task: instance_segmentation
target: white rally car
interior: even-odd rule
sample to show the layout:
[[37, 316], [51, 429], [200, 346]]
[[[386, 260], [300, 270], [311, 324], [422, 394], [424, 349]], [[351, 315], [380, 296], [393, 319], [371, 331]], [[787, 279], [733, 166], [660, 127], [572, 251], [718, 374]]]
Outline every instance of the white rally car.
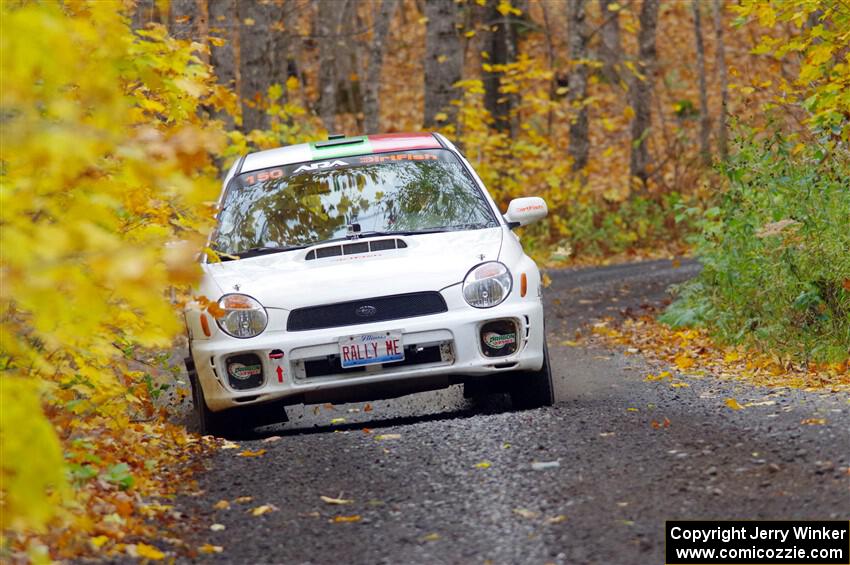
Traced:
[[226, 177], [210, 245], [222, 261], [204, 261], [199, 293], [218, 304], [206, 310], [188, 308], [185, 313], [191, 349], [187, 364], [201, 433], [238, 437], [258, 425], [285, 420], [285, 405], [351, 402], [386, 398], [463, 383], [467, 394], [507, 391], [516, 407], [529, 408], [553, 404], [553, 390], [545, 338], [540, 273], [511, 229], [545, 217], [548, 207], [540, 197], [514, 199], [503, 216], [468, 162], [442, 135], [421, 133], [342, 137], [253, 153], [238, 159]]

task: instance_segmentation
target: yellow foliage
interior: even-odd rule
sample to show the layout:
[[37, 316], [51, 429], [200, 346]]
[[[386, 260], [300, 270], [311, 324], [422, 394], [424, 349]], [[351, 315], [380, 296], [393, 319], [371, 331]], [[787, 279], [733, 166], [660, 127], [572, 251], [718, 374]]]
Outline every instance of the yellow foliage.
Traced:
[[[165, 293], [170, 286], [191, 283], [199, 273], [192, 250], [206, 221], [202, 205], [216, 196], [211, 154], [223, 148], [221, 125], [198, 111], [202, 104], [224, 110], [234, 99], [215, 84], [213, 75], [194, 51], [202, 46], [170, 38], [162, 27], [152, 26], [135, 36], [112, 2], [12, 3], [2, 4], [2, 104], [4, 149], [0, 174], [0, 244], [2, 248], [2, 376], [3, 524], [19, 531], [43, 528], [67, 490], [61, 452], [54, 429], [60, 429], [62, 441], [83, 440], [96, 424], [119, 429], [129, 426], [132, 411], [152, 412], [139, 372], [129, 372], [126, 366], [136, 347], [166, 346], [182, 327]], [[117, 462], [106, 479], [127, 488], [134, 484], [127, 467]], [[46, 420], [39, 404], [46, 406], [54, 426]]]

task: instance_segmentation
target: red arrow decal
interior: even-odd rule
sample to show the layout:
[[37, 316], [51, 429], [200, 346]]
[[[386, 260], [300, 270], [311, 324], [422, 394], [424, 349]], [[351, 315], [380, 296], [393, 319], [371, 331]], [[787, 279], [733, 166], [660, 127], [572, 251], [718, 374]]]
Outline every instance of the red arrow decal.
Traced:
[[279, 383], [282, 383], [283, 381], [283, 370], [279, 365], [276, 369]]

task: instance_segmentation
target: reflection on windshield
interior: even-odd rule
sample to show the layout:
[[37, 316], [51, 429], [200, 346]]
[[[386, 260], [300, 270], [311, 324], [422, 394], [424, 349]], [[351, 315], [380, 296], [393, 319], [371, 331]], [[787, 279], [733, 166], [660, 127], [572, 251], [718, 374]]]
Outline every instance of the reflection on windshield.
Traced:
[[404, 232], [443, 228], [483, 228], [497, 225], [491, 210], [480, 191], [454, 155], [443, 149], [370, 156], [348, 157], [320, 163], [285, 166], [241, 175], [227, 192], [214, 240], [217, 251], [232, 254], [255, 247], [284, 247], [305, 245], [345, 236], [350, 224], [359, 224], [362, 232]]

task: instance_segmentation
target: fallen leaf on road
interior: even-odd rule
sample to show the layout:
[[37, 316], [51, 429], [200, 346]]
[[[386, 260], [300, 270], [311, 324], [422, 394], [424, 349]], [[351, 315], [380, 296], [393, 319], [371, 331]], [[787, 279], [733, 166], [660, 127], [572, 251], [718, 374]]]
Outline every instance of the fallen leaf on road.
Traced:
[[221, 500], [214, 504], [214, 508], [217, 509], [221, 510], [225, 510], [230, 508], [230, 503], [226, 500]]
[[615, 432], [603, 432], [598, 434], [601, 437], [610, 437], [615, 436]]
[[539, 513], [525, 509], [519, 508], [515, 508], [512, 512], [524, 518], [528, 519], [532, 519], [538, 517]]
[[240, 452], [237, 456], [244, 457], [260, 457], [266, 453], [266, 449], [260, 449], [255, 451], [247, 450]]
[[483, 461], [474, 465], [474, 467], [481, 469], [486, 469], [490, 467], [491, 463], [488, 461]]
[[580, 343], [576, 341], [572, 340], [566, 340], [561, 342], [561, 345], [564, 346], [575, 347], [580, 345]]
[[651, 425], [654, 429], [667, 428], [669, 427], [671, 423], [669, 419], [665, 417], [662, 423], [655, 420], [651, 420]]
[[727, 398], [723, 401], [726, 405], [726, 406], [733, 410], [739, 410], [743, 409], [743, 406], [739, 404], [737, 400], [733, 398]]
[[225, 442], [221, 445], [221, 449], [236, 449], [240, 448], [240, 445], [236, 443], [229, 441], [223, 441]]
[[369, 428], [363, 428], [362, 431], [365, 434], [371, 434], [372, 432], [373, 431]]
[[354, 501], [350, 499], [334, 498], [321, 495], [320, 497], [322, 501], [328, 504], [337, 505], [344, 505], [353, 503]]
[[548, 524], [556, 524], [561, 523], [567, 520], [567, 517], [564, 515], [558, 515], [547, 519], [546, 522]]
[[335, 516], [330, 522], [337, 523], [349, 523], [358, 522], [362, 519], [360, 515], [353, 515], [349, 516]]
[[215, 523], [210, 526], [210, 530], [213, 531], [221, 531], [225, 530], [225, 526], [223, 524]]
[[363, 410], [365, 412], [371, 412], [373, 409], [372, 405], [367, 403], [364, 407]]
[[277, 507], [271, 504], [267, 504], [263, 505], [254, 508], [250, 511], [253, 516], [260, 516], [272, 512], [279, 510]]
[[684, 370], [688, 369], [694, 366], [696, 362], [692, 358], [685, 354], [681, 354], [675, 357], [674, 362], [679, 369]]
[[682, 388], [691, 386], [687, 383], [683, 382], [675, 382], [670, 385], [673, 388]]
[[223, 547], [215, 545], [208, 544], [204, 544], [198, 548], [198, 551], [205, 554], [209, 554], [220, 553], [223, 551]]
[[376, 436], [375, 437], [376, 440], [392, 440], [401, 439], [401, 435], [399, 434], [381, 434]]
[[138, 543], [135, 547], [135, 551], [138, 556], [146, 559], [155, 560], [161, 560], [165, 558], [165, 554], [157, 548], [153, 546], [143, 543]]
[[806, 418], [801, 421], [801, 424], [806, 425], [825, 425], [826, 423], [826, 419], [824, 418]]
[[279, 441], [281, 438], [281, 436], [271, 436], [265, 439], [264, 438], [263, 443], [271, 443]]
[[254, 497], [248, 496], [244, 496], [234, 499], [234, 502], [240, 504], [244, 504], [252, 501]]
[[441, 537], [439, 534], [435, 533], [431, 533], [424, 536], [419, 539], [420, 542], [429, 542], [438, 541]]
[[531, 463], [532, 470], [539, 471], [556, 468], [560, 468], [560, 464], [558, 460], [551, 461], [545, 462], [535, 461]]
[[638, 412], [638, 409], [633, 407], [629, 407], [628, 409], [627, 407], [627, 411], [634, 412]]
[[346, 421], [345, 418], [340, 418], [342, 417], [338, 418], [333, 418], [330, 423], [333, 424], [340, 424], [345, 422]]

